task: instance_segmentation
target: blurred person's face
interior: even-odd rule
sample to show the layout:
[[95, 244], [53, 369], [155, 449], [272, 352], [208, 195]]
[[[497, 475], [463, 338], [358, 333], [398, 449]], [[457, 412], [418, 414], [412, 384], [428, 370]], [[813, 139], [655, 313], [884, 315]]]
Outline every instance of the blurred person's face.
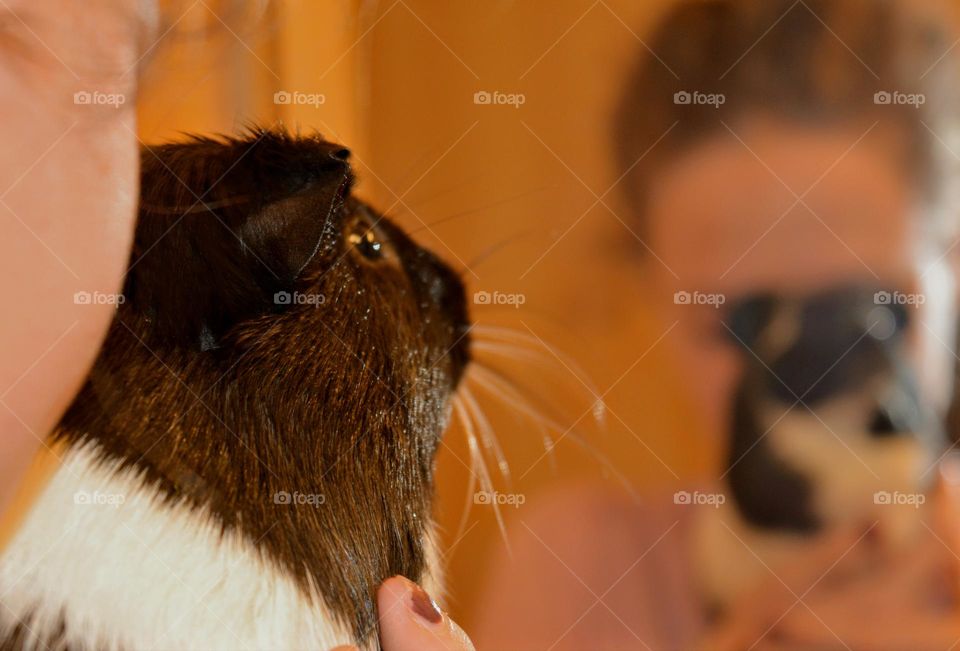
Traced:
[[[910, 294], [923, 293], [926, 302], [913, 308], [908, 333], [909, 349], [917, 368], [922, 396], [942, 411], [949, 399], [953, 358], [951, 354], [954, 288], [945, 257], [937, 259], [950, 245], [923, 253], [924, 216], [917, 211], [918, 197], [904, 169], [905, 151], [889, 128], [868, 125], [830, 128], [765, 120], [758, 117], [711, 137], [674, 159], [653, 181], [648, 215], [650, 259], [661, 301], [670, 321], [678, 320], [673, 338], [688, 385], [714, 434], [721, 435], [727, 428], [731, 395], [742, 370], [742, 354], [724, 325], [731, 303], [756, 292], [801, 295], [841, 285], [860, 284]], [[723, 306], [675, 304], [675, 291], [722, 295]]]

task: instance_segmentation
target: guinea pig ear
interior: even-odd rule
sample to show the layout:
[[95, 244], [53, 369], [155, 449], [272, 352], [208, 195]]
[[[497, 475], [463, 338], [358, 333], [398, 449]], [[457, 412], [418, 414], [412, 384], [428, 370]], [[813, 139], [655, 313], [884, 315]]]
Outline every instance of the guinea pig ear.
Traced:
[[339, 214], [352, 180], [347, 149], [315, 138], [302, 139], [269, 132], [255, 132], [246, 138], [219, 140], [196, 138], [185, 143], [145, 149], [142, 158], [140, 215], [125, 289], [126, 309], [143, 313], [157, 336], [215, 348], [223, 334], [240, 320], [289, 307], [274, 298], [278, 292], [291, 291], [300, 275], [326, 243], [329, 247], [339, 232]]

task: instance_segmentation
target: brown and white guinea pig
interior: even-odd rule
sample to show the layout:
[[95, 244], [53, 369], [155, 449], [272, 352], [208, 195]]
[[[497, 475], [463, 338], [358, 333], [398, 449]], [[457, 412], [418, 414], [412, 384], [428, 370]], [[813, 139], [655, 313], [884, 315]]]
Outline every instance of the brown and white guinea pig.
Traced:
[[295, 137], [268, 130], [233, 138], [204, 137], [143, 150], [141, 204], [132, 257], [116, 316], [91, 374], [51, 438], [65, 450], [62, 463], [0, 560], [0, 649], [325, 649], [348, 642], [378, 648], [375, 590], [384, 579], [399, 573], [438, 591], [437, 556], [431, 522], [432, 467], [453, 394], [469, 360], [468, 323], [463, 287], [456, 273], [353, 195], [349, 151], [316, 137]]
[[707, 601], [721, 609], [802, 552], [815, 535], [839, 528], [872, 527], [883, 544], [904, 545], [920, 527], [919, 509], [933, 463], [945, 447], [941, 424], [930, 406], [922, 400], [908, 360], [906, 334], [913, 308], [896, 301], [898, 294], [869, 287], [841, 286], [809, 296], [756, 295], [738, 302], [729, 312], [727, 324], [745, 369], [732, 406], [723, 486], [726, 498], [698, 511], [697, 557], [698, 573]]

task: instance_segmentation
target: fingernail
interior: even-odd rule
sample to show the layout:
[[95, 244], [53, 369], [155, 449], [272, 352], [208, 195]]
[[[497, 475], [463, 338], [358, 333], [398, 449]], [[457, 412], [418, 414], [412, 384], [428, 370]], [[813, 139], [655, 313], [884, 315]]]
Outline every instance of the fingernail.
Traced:
[[410, 600], [411, 604], [411, 610], [420, 618], [430, 624], [439, 624], [442, 620], [442, 612], [436, 603], [420, 586], [413, 584], [411, 588]]

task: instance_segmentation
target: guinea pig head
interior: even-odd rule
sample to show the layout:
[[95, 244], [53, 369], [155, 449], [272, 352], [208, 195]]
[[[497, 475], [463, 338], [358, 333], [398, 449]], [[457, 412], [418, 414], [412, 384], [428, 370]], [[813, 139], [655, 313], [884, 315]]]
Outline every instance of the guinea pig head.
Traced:
[[139, 469], [172, 502], [188, 504], [226, 529], [236, 531], [297, 582], [307, 597], [320, 600], [362, 640], [376, 634], [374, 591], [381, 580], [397, 574], [428, 581], [432, 552], [430, 514], [433, 459], [450, 412], [449, 402], [468, 361], [469, 330], [463, 287], [456, 273], [353, 195], [348, 150], [322, 140], [259, 130], [238, 139], [199, 139], [144, 149], [139, 222], [122, 304], [87, 384], [64, 419], [57, 436], [78, 442], [93, 441], [112, 458]]

